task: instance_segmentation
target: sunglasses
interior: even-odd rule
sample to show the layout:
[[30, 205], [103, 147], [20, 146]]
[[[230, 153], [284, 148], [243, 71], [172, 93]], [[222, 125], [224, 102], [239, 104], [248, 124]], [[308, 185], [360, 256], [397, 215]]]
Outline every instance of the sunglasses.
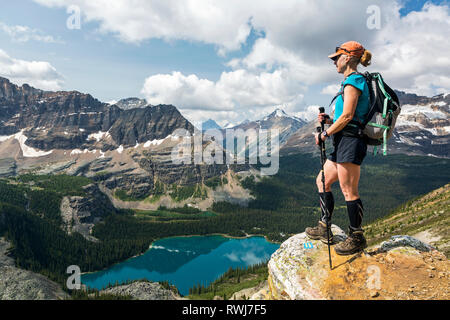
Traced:
[[349, 50], [339, 47], [336, 47], [335, 52], [338, 52], [338, 50], [342, 50], [348, 53], [359, 51], [362, 49], [357, 49], [349, 51]]
[[345, 49], [340, 47], [336, 47], [335, 52], [339, 52], [337, 51], [342, 50], [348, 53], [349, 53], [351, 52]]
[[335, 63], [338, 59], [339, 59], [342, 54], [339, 55], [331, 58]]
[[[352, 50], [350, 51], [344, 48], [338, 47], [336, 47], [335, 50], [335, 52], [339, 52], [337, 51], [341, 50], [349, 54], [351, 54], [351, 52], [354, 52], [362, 50], [360, 49]], [[330, 59], [334, 60], [332, 61], [337, 61], [342, 54], [337, 56], [336, 56]]]

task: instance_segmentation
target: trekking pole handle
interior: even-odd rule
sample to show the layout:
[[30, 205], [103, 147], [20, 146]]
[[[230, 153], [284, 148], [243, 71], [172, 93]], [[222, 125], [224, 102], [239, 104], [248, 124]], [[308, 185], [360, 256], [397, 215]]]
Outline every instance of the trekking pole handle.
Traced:
[[[325, 113], [325, 108], [323, 107], [319, 107], [319, 113]], [[327, 115], [324, 117], [324, 121], [321, 123], [326, 123], [326, 120], [331, 118]]]
[[323, 122], [320, 127], [316, 127], [316, 130], [319, 135], [318, 137], [319, 141], [319, 147], [320, 147], [322, 152], [324, 151], [322, 147], [324, 145], [324, 141], [322, 140], [321, 135], [323, 131], [324, 127], [323, 129]]

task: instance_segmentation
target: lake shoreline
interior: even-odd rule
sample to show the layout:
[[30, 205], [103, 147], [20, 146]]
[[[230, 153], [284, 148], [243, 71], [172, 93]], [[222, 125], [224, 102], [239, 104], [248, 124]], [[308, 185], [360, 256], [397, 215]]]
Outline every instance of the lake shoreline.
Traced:
[[115, 265], [140, 256], [143, 255], [151, 249], [154, 242], [164, 239], [182, 237], [187, 237], [208, 236], [221, 236], [225, 238], [236, 239], [245, 239], [253, 237], [264, 237], [265, 240], [270, 243], [277, 244], [282, 244], [275, 241], [272, 241], [268, 239], [266, 235], [248, 234], [246, 234], [246, 236], [239, 237], [237, 236], [233, 236], [221, 233], [211, 233], [213, 234], [200, 235], [202, 234], [188, 235], [180, 235], [161, 238], [159, 238], [150, 243], [149, 247], [143, 253], [137, 254], [122, 261], [113, 264], [100, 270], [93, 271], [89, 272], [82, 272], [81, 275], [84, 275], [98, 272], [103, 271], [110, 268]]

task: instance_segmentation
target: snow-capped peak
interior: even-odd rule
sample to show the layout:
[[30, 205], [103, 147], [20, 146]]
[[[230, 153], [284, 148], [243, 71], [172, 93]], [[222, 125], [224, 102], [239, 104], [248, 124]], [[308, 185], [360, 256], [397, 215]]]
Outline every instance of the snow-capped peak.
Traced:
[[279, 108], [277, 108], [274, 112], [276, 117], [279, 117], [288, 116], [285, 111]]
[[272, 118], [288, 118], [296, 120], [296, 121], [305, 122], [304, 120], [298, 117], [289, 115], [282, 109], [280, 108], [276, 108], [273, 112], [264, 118], [263, 121], [266, 121]]
[[228, 129], [234, 127], [234, 124], [233, 124], [229, 122], [227, 122], [223, 127], [224, 129]]

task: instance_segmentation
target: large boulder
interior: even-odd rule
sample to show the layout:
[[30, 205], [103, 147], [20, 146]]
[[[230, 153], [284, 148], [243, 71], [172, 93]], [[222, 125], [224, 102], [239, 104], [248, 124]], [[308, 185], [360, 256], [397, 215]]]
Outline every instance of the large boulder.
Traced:
[[[450, 272], [450, 264], [444, 255], [428, 245], [414, 238], [407, 236], [396, 236], [376, 247], [370, 248], [361, 253], [348, 256], [338, 256], [331, 247], [332, 267], [330, 271], [327, 245], [319, 241], [309, 239], [304, 232], [287, 239], [272, 256], [268, 264], [269, 275], [268, 280], [271, 299], [293, 300], [340, 299], [449, 299], [450, 295], [448, 286], [442, 286], [443, 282], [448, 283]], [[338, 227], [333, 224], [332, 231], [339, 242], [345, 238], [344, 232]]]

